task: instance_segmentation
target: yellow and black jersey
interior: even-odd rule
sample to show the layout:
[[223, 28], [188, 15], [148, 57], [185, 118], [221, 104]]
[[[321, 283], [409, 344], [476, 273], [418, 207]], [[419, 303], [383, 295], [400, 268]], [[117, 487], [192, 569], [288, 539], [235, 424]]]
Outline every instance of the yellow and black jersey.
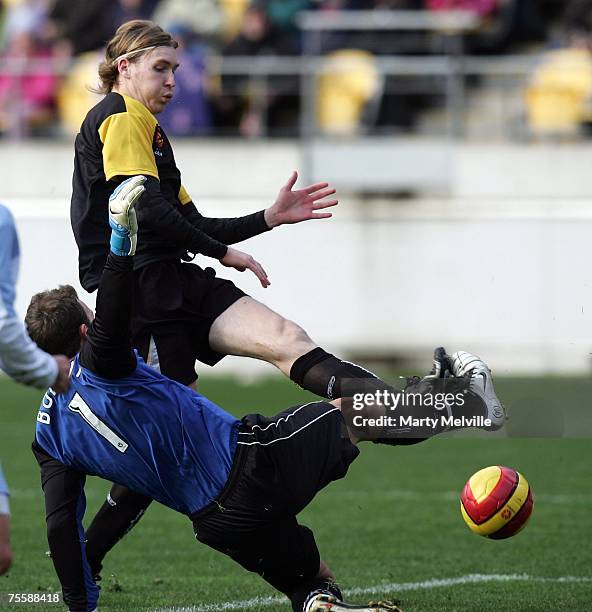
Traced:
[[108, 200], [115, 187], [128, 176], [142, 174], [147, 177], [146, 190], [137, 207], [139, 226], [138, 246], [135, 259], [136, 268], [155, 261], [185, 258], [188, 252], [218, 258], [224, 257], [228, 245], [238, 242], [267, 230], [262, 211], [236, 219], [218, 219], [206, 218], [199, 214], [181, 183], [180, 172], [176, 165], [171, 144], [156, 119], [144, 105], [133, 98], [112, 92], [90, 110], [83, 123], [75, 142], [75, 161], [71, 207], [71, 223], [79, 250], [79, 275], [82, 286], [88, 291], [95, 291], [109, 250]]

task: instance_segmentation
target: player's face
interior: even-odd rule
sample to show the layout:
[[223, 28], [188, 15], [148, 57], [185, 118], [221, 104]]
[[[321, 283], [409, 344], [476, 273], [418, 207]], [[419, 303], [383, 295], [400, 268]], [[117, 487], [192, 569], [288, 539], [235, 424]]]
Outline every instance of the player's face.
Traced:
[[126, 70], [121, 72], [119, 78], [120, 90], [141, 102], [154, 114], [160, 113], [172, 99], [175, 86], [175, 78], [174, 74], [179, 65], [176, 50], [171, 47], [159, 47], [144, 54], [136, 61], [127, 65]]

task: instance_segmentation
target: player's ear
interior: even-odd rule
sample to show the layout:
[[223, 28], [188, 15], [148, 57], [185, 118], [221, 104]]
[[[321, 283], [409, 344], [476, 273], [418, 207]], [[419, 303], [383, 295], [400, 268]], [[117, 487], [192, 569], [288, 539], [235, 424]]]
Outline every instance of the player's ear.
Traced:
[[84, 323], [80, 325], [79, 331], [81, 339], [82, 340], [87, 340], [88, 334], [88, 325]]
[[118, 61], [118, 68], [119, 76], [125, 78], [129, 78], [131, 77], [130, 70], [130, 64], [129, 60], [125, 58]]

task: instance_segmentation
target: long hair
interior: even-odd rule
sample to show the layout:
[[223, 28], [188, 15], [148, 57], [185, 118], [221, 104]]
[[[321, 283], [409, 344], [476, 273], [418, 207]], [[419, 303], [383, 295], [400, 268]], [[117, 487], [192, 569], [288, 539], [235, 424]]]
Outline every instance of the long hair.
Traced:
[[119, 73], [117, 64], [115, 60], [122, 55], [131, 54], [128, 61], [133, 62], [143, 56], [145, 52], [133, 53], [137, 50], [161, 46], [168, 46], [176, 49], [178, 44], [169, 33], [165, 31], [159, 26], [151, 21], [143, 20], [131, 20], [121, 25], [108, 43], [106, 48], [105, 59], [99, 66], [98, 72], [100, 84], [96, 92], [105, 94], [111, 92], [118, 79]]

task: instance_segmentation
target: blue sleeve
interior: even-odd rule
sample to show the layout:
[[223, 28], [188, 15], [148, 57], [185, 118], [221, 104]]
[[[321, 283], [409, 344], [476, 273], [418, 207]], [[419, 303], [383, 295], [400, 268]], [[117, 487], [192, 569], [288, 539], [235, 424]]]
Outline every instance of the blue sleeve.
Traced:
[[19, 382], [41, 388], [47, 388], [57, 379], [58, 368], [54, 359], [38, 347], [29, 337], [14, 308], [16, 285], [19, 262], [19, 243], [12, 215], [4, 206], [0, 205], [0, 369]]
[[15, 317], [16, 315], [14, 308], [16, 285], [20, 256], [20, 251], [16, 229], [11, 213], [6, 207], [0, 205], [0, 295], [8, 316]]
[[1, 463], [0, 465], [0, 494], [9, 494], [9, 490], [2, 470]]

